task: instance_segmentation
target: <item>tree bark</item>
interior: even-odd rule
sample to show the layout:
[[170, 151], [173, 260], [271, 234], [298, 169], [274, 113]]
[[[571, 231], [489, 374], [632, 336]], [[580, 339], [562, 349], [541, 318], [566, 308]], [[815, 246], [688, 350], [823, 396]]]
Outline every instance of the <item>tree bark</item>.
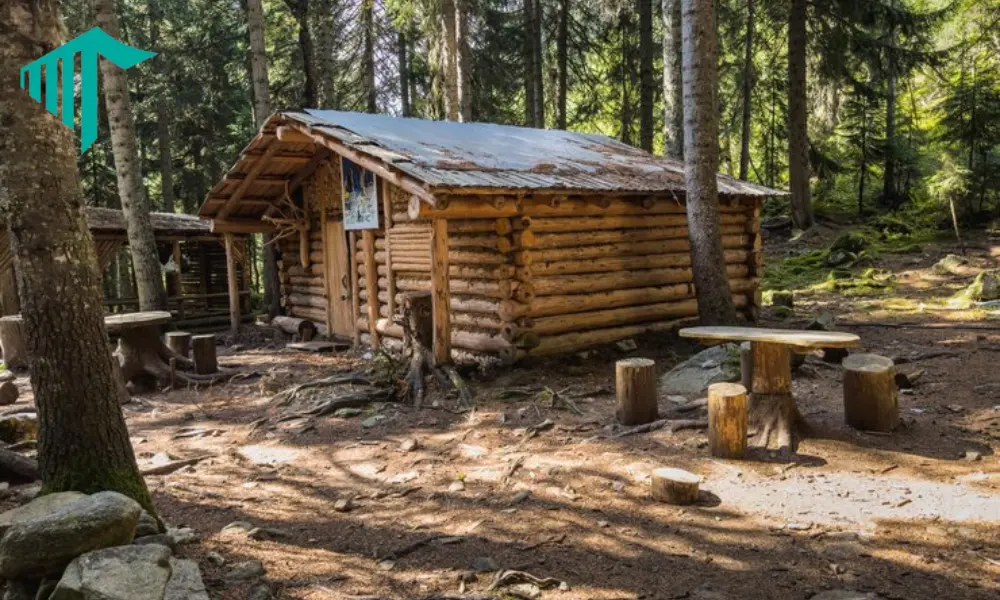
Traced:
[[158, 3], [153, 2], [150, 6], [150, 42], [159, 54], [157, 59], [161, 86], [158, 91], [157, 105], [157, 135], [161, 176], [161, 210], [172, 214], [175, 210], [175, 199], [173, 187], [173, 165], [170, 141], [170, 116], [167, 93], [169, 77], [169, 72], [167, 60], [160, 37], [160, 24], [163, 19], [163, 15]]
[[[108, 113], [119, 191], [136, 281], [140, 310], [146, 311], [162, 309], [167, 305], [153, 229], [150, 218], [150, 204], [144, 188], [138, 149], [135, 121], [130, 102], [127, 77], [124, 70], [107, 60], [101, 60], [100, 64]], [[97, 26], [112, 37], [120, 38], [119, 23], [114, 0], [95, 0], [94, 5]]]
[[[892, 208], [898, 208], [896, 185], [896, 130], [897, 76], [895, 70], [895, 61], [890, 48], [888, 62], [886, 105], [886, 123], [885, 156], [883, 179], [883, 203]], [[893, 43], [896, 37], [893, 35]]]
[[441, 28], [444, 41], [444, 49], [442, 60], [444, 75], [445, 106], [446, 118], [451, 121], [459, 121], [461, 117], [461, 103], [459, 94], [457, 45], [456, 40], [456, 16], [455, 0], [441, 0], [440, 9]]
[[664, 25], [663, 51], [664, 55], [664, 96], [665, 112], [664, 117], [665, 139], [665, 153], [667, 157], [677, 160], [684, 160], [684, 124], [683, 105], [682, 60], [681, 0], [662, 0], [662, 10]]
[[375, 29], [374, 0], [363, 0], [361, 9], [362, 23], [364, 34], [364, 52], [363, 59], [366, 105], [366, 112], [373, 113], [378, 113], [374, 49], [376, 33]]
[[525, 39], [523, 64], [525, 92], [525, 125], [531, 127], [538, 127], [535, 117], [535, 88], [534, 65], [534, 30], [533, 21], [535, 13], [534, 4], [536, 0], [524, 0], [522, 10], [523, 26]]
[[[0, 87], [0, 157], [0, 188], [17, 268], [20, 274], [20, 290], [39, 425], [39, 467], [45, 492], [76, 490], [87, 493], [110, 489], [128, 495], [152, 513], [153, 503], [136, 464], [119, 401], [119, 390], [103, 319], [103, 300], [96, 254], [83, 212], [84, 202], [78, 178], [74, 133], [14, 85]], [[19, 68], [61, 44], [61, 25], [55, 2], [7, 0], [0, 5], [0, 81], [16, 81]]]
[[789, 88], [788, 112], [789, 124], [789, 168], [791, 201], [791, 216], [796, 227], [803, 230], [813, 226], [814, 220], [810, 193], [810, 170], [807, 119], [807, 18], [808, 0], [791, 0], [791, 8], [789, 18], [788, 48]]
[[298, 40], [300, 51], [302, 55], [304, 80], [303, 95], [303, 102], [306, 107], [313, 108], [318, 107], [317, 75], [314, 42], [310, 25], [310, 0], [284, 0], [299, 27]]
[[569, 0], [560, 0], [558, 28], [556, 41], [557, 63], [557, 120], [556, 127], [563, 130], [567, 129], [568, 122], [567, 107], [568, 75], [568, 33], [569, 11]]
[[309, 8], [311, 15], [309, 26], [314, 40], [317, 98], [320, 108], [334, 108], [338, 106], [335, 85], [335, 72], [334, 49], [336, 34], [333, 15], [335, 2], [331, 0], [312, 0]]
[[742, 116], [741, 147], [739, 173], [739, 180], [748, 180], [749, 173], [752, 108], [752, 96], [755, 74], [755, 70], [753, 62], [754, 54], [754, 45], [756, 0], [747, 0], [747, 25], [745, 41], [745, 49], [742, 92]]
[[640, 91], [640, 131], [639, 135], [640, 147], [648, 152], [652, 152], [653, 144], [653, 117], [655, 90], [653, 71], [652, 4], [653, 0], [639, 0], [639, 27]]
[[713, 0], [682, 0], [683, 14], [683, 71], [685, 139], [685, 176], [687, 191], [687, 209], [693, 273], [701, 322], [705, 325], [720, 325], [736, 322], [736, 313], [727, 281], [721, 236], [717, 179], [719, 146], [717, 105], [718, 49]]
[[469, 0], [454, 0], [455, 23], [456, 57], [456, 69], [458, 86], [459, 120], [463, 122], [468, 122], [472, 120], [472, 109], [473, 103], [471, 79], [472, 73], [472, 61], [469, 37]]
[[401, 104], [401, 116], [406, 117], [411, 116], [410, 96], [409, 92], [410, 80], [410, 68], [408, 54], [408, 41], [405, 33], [401, 31], [398, 35], [397, 42], [397, 50], [399, 77], [400, 94]]
[[617, 416], [620, 423], [626, 426], [640, 425], [655, 421], [658, 417], [657, 395], [655, 362], [649, 359], [639, 358], [631, 358], [617, 361], [616, 366], [616, 374]]
[[542, 25], [543, 15], [543, 0], [535, 0], [533, 7], [535, 12], [532, 21], [533, 28], [532, 35], [534, 94], [534, 118], [537, 128], [546, 128], [545, 113], [544, 70]]
[[[251, 74], [254, 97], [254, 116], [255, 124], [258, 129], [262, 128], [270, 113], [268, 62], [266, 51], [264, 27], [264, 14], [261, 0], [247, 0], [247, 10], [250, 50], [251, 50]], [[280, 283], [274, 247], [270, 245], [271, 235], [263, 233], [262, 237], [264, 305], [270, 318], [280, 313]]]

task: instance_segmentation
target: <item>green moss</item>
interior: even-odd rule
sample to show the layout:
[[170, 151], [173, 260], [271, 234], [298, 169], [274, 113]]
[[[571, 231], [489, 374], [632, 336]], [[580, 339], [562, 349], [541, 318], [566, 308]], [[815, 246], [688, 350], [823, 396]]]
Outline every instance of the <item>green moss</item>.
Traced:
[[153, 517], [159, 519], [150, 494], [144, 480], [137, 469], [110, 469], [98, 466], [88, 468], [77, 463], [60, 468], [54, 476], [45, 478], [41, 493], [46, 494], [69, 491], [76, 491], [87, 494], [92, 494], [103, 491], [115, 491], [131, 498], [137, 502]]
[[953, 296], [948, 302], [949, 308], [970, 308], [976, 303], [997, 300], [1000, 296], [1000, 271], [986, 271], [979, 274], [971, 284]]

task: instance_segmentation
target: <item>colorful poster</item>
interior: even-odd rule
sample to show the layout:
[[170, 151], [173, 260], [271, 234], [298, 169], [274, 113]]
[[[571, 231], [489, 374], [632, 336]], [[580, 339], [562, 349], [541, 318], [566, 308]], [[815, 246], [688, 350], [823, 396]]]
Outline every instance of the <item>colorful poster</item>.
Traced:
[[378, 216], [378, 199], [376, 179], [374, 174], [364, 169], [346, 158], [341, 158], [342, 175], [343, 223], [346, 230], [378, 229], [379, 225]]

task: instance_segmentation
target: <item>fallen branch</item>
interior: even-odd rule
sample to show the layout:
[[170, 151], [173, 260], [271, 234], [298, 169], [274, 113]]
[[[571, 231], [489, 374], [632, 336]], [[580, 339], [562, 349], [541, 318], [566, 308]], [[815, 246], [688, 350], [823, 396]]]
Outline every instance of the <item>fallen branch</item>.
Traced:
[[8, 449], [0, 448], [0, 475], [12, 475], [18, 479], [25, 479], [33, 481], [40, 479], [37, 462], [21, 455]]
[[140, 471], [141, 475], [146, 476], [170, 474], [182, 468], [194, 465], [204, 460], [214, 457], [216, 455], [204, 455], [198, 457], [174, 461], [152, 467], [147, 468]]
[[523, 571], [505, 570], [498, 573], [486, 591], [492, 591], [505, 586], [526, 583], [532, 584], [543, 590], [561, 586], [563, 582], [555, 578], [541, 578]]
[[443, 534], [436, 534], [421, 539], [395, 550], [377, 560], [381, 561], [392, 560], [397, 560], [414, 552], [442, 538], [449, 537]]
[[708, 403], [708, 398], [701, 398], [682, 404], [678, 405], [673, 408], [673, 412], [684, 413], [693, 411], [702, 408], [707, 407]]
[[666, 429], [671, 433], [686, 429], [708, 429], [708, 424], [707, 420], [678, 419], [679, 420], [661, 419], [653, 422], [631, 428], [614, 435], [611, 439], [618, 439], [642, 433], [645, 433], [661, 429]]

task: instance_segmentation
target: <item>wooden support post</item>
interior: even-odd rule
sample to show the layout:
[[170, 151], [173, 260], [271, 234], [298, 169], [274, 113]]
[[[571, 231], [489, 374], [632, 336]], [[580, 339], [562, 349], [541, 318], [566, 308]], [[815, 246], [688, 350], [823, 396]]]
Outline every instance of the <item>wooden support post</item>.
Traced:
[[742, 386], [748, 391], [753, 389], [753, 359], [752, 346], [751, 342], [743, 342], [740, 346], [741, 383]]
[[2, 350], [4, 362], [9, 369], [27, 368], [29, 362], [24, 325], [21, 315], [12, 315], [0, 318], [0, 346]]
[[348, 250], [352, 297], [351, 327], [353, 343], [355, 347], [360, 346], [360, 331], [356, 325], [360, 312], [360, 288], [358, 268], [358, 263], [356, 258], [357, 248], [357, 236], [355, 231], [348, 232], [348, 240], [349, 246]]
[[743, 385], [728, 383], [717, 383], [708, 387], [708, 429], [709, 445], [712, 456], [723, 458], [743, 458], [746, 452], [747, 444], [748, 411], [747, 390]]
[[630, 358], [616, 362], [617, 418], [622, 425], [631, 426], [649, 423], [658, 418], [657, 394], [655, 370], [655, 361], [643, 358]]
[[[333, 241], [329, 239], [327, 210], [323, 209], [320, 213], [321, 229], [321, 237], [324, 257], [322, 274], [324, 294], [326, 298], [325, 321], [328, 330], [332, 336], [333, 330], [335, 301], [339, 307], [340, 287], [341, 283], [333, 281], [334, 277], [331, 273], [338, 257], [331, 256], [334, 246], [330, 246]], [[304, 339], [300, 341], [310, 341]]]
[[193, 336], [191, 339], [193, 359], [196, 374], [203, 375], [217, 372], [216, 342], [214, 334]]
[[[176, 297], [180, 297], [184, 296], [183, 286], [182, 263], [182, 256], [180, 242], [175, 240], [172, 245], [172, 257], [175, 264], [174, 285]], [[184, 303], [181, 299], [178, 303], [178, 319], [184, 319], [185, 315], [185, 310]]]
[[698, 499], [699, 491], [700, 477], [690, 472], [675, 468], [663, 468], [654, 470], [651, 474], [651, 495], [655, 500], [676, 505], [687, 505], [695, 503]]
[[251, 277], [251, 267], [252, 255], [250, 251], [250, 245], [253, 239], [249, 236], [245, 236], [243, 244], [243, 260], [241, 264], [242, 268], [242, 284], [240, 287], [240, 296], [244, 312], [250, 315], [252, 308], [251, 297], [249, 293], [244, 294], [243, 292], [249, 292], [252, 286]]
[[779, 449], [788, 452], [794, 451], [796, 431], [804, 422], [795, 404], [791, 389], [791, 371], [790, 352], [787, 346], [778, 343], [754, 342], [752, 346], [753, 361], [753, 391], [750, 410], [750, 420], [757, 432], [756, 445], [766, 448], [773, 433]]
[[175, 353], [185, 358], [190, 358], [190, 348], [191, 334], [187, 332], [176, 331], [174, 332], [167, 332], [166, 337], [167, 347]]
[[369, 333], [371, 337], [371, 345], [374, 350], [380, 346], [379, 335], [377, 331], [376, 324], [379, 318], [378, 277], [375, 255], [375, 231], [367, 229], [362, 231], [363, 244], [365, 255], [365, 279], [367, 295]]
[[388, 296], [387, 301], [388, 313], [392, 319], [396, 311], [396, 303], [395, 299], [396, 291], [396, 278], [392, 266], [392, 245], [391, 241], [393, 224], [391, 199], [392, 197], [392, 191], [391, 184], [382, 178], [381, 194], [382, 194], [384, 227], [385, 235], [385, 260], [387, 276], [387, 288]]
[[433, 346], [433, 357], [436, 365], [445, 365], [451, 362], [451, 329], [450, 320], [449, 257], [447, 219], [438, 218], [432, 221], [432, 243], [431, 247], [432, 267], [431, 277], [432, 283], [432, 306], [434, 331]]
[[234, 233], [223, 233], [226, 254], [227, 266], [227, 282], [228, 286], [231, 332], [234, 336], [237, 334], [240, 323], [240, 305], [239, 288], [237, 280]]
[[873, 354], [853, 354], [843, 360], [844, 374], [843, 384], [845, 417], [846, 423], [856, 429], [864, 431], [892, 432], [899, 424], [898, 404], [898, 393], [895, 381], [894, 364], [891, 359]]

